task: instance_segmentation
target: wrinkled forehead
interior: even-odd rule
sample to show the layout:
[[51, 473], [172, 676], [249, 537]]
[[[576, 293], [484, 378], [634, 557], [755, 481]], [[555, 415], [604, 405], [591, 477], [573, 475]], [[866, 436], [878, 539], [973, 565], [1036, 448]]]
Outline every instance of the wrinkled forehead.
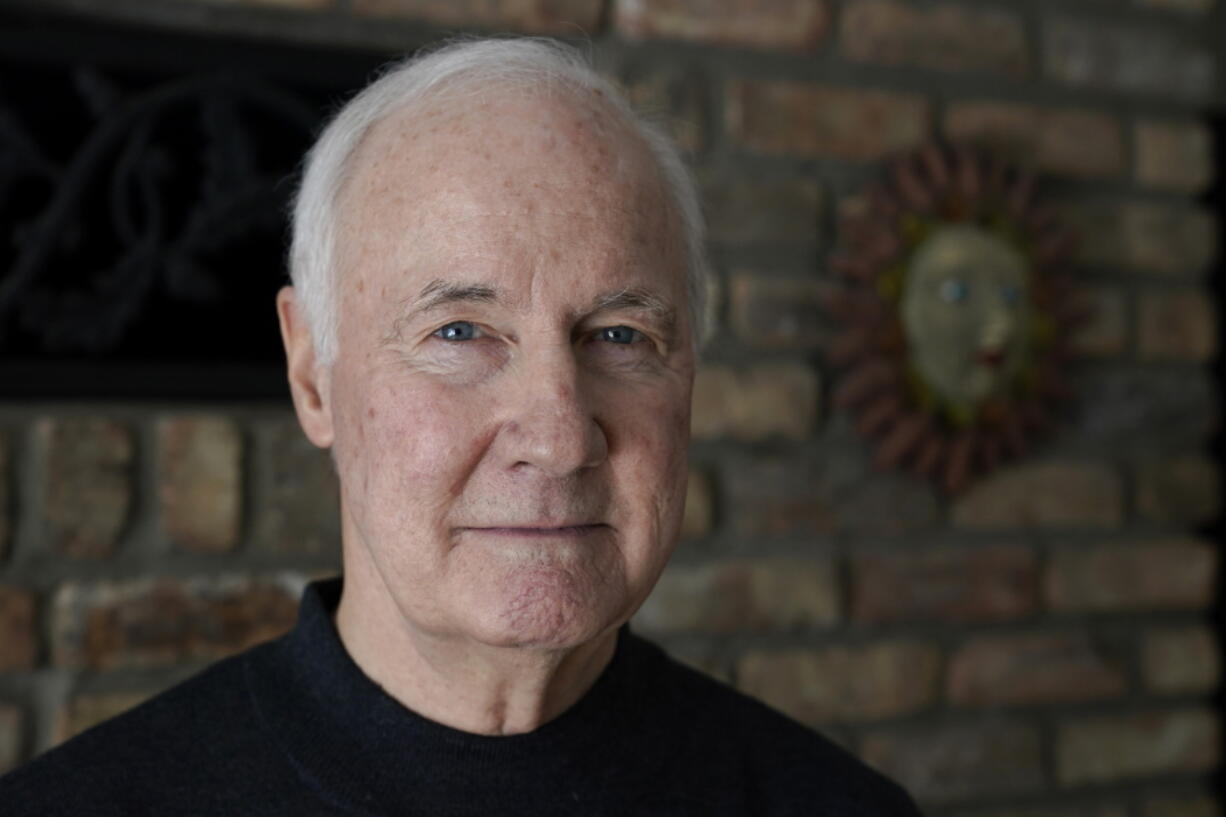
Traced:
[[617, 114], [600, 91], [585, 89], [543, 89], [539, 91], [485, 87], [466, 93], [452, 94], [423, 102], [393, 114], [372, 126], [355, 152], [339, 201], [345, 209], [359, 206], [372, 194], [400, 192], [392, 184], [423, 197], [473, 181], [501, 183], [507, 197], [565, 181], [570, 186], [583, 185], [596, 194], [609, 186], [661, 188], [658, 169], [639, 135]]
[[375, 244], [402, 243], [407, 235], [419, 246], [457, 254], [474, 248], [454, 240], [467, 224], [482, 229], [500, 224], [527, 239], [536, 234], [543, 242], [578, 225], [590, 224], [590, 234], [579, 228], [579, 236], [622, 235], [626, 252], [676, 259], [684, 265], [680, 227], [658, 167], [640, 135], [617, 115], [597, 92], [582, 90], [500, 94], [489, 91], [419, 106], [395, 114], [372, 127], [353, 158], [350, 175], [338, 200], [341, 260]]

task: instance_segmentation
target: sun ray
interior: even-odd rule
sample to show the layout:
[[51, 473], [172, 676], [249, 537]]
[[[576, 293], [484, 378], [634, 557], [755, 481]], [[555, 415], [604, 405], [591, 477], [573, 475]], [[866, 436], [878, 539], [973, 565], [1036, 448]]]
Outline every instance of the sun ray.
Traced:
[[913, 412], [903, 416], [883, 438], [876, 450], [875, 465], [880, 468], [893, 468], [899, 465], [920, 446], [932, 423], [931, 416], [924, 413]]
[[888, 361], [879, 358], [863, 364], [844, 379], [836, 389], [833, 399], [835, 406], [842, 408], [849, 408], [858, 406], [898, 382], [898, 372]]

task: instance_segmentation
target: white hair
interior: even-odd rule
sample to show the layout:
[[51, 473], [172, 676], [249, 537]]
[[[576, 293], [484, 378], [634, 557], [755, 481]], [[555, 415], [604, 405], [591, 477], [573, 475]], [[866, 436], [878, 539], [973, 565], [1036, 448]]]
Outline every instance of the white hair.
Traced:
[[336, 303], [337, 200], [353, 170], [353, 158], [366, 133], [379, 121], [416, 105], [444, 101], [493, 86], [535, 92], [542, 90], [596, 91], [610, 113], [640, 137], [658, 169], [681, 231], [686, 260], [686, 290], [691, 327], [696, 349], [705, 337], [709, 283], [704, 250], [704, 225], [700, 201], [692, 178], [674, 144], [661, 130], [635, 113], [619, 92], [593, 69], [585, 55], [563, 43], [541, 38], [456, 40], [438, 49], [393, 64], [335, 114], [307, 155], [301, 181], [293, 205], [289, 273], [313, 339], [317, 360], [326, 366], [335, 360], [339, 319]]

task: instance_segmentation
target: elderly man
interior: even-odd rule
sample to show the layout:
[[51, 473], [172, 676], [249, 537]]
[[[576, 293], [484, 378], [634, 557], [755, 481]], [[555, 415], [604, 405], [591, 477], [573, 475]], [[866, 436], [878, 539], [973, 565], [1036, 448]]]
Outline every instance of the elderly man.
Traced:
[[294, 404], [309, 440], [332, 451], [341, 486], [343, 579], [309, 586], [293, 633], [230, 660], [44, 756], [0, 783], [0, 802], [6, 815], [418, 815], [915, 815], [904, 792], [802, 726], [674, 662], [624, 627], [663, 570], [678, 537], [685, 491], [690, 396], [705, 301], [701, 219], [692, 186], [674, 150], [569, 49], [540, 40], [459, 43], [396, 67], [347, 104], [310, 154], [294, 215], [292, 282], [277, 298]]

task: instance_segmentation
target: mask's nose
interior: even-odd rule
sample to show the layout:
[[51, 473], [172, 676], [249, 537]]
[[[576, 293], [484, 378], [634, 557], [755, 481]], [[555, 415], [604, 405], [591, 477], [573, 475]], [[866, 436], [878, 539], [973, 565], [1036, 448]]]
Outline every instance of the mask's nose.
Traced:
[[980, 348], [986, 350], [1002, 350], [1011, 340], [1016, 330], [1017, 319], [1009, 305], [1003, 297], [998, 297], [986, 306], [987, 313], [980, 336]]

